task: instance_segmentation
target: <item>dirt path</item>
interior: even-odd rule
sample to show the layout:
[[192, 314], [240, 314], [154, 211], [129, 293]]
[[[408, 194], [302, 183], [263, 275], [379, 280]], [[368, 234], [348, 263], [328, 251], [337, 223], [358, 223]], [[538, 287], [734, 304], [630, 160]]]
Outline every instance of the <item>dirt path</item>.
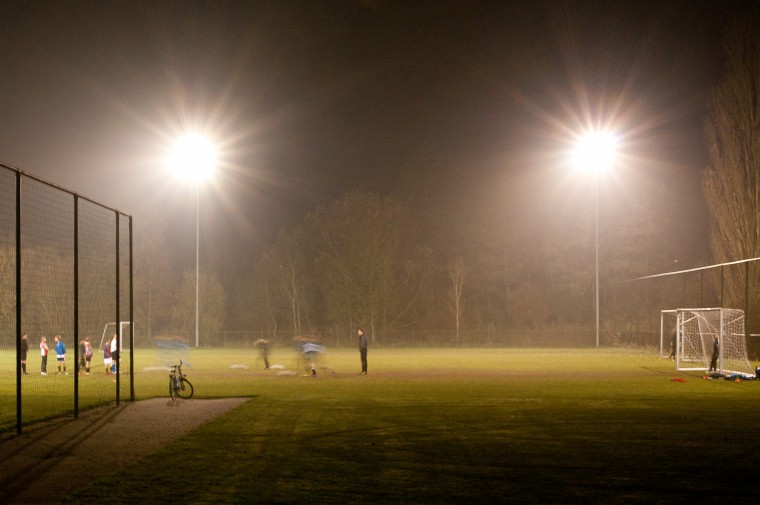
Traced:
[[206, 422], [244, 403], [246, 398], [203, 400], [173, 400], [158, 398], [99, 409], [83, 413], [80, 417], [27, 428], [21, 435], [8, 438], [0, 442], [0, 504], [39, 504], [60, 503], [61, 497], [85, 486], [94, 479], [109, 475], [131, 462], [139, 459]]

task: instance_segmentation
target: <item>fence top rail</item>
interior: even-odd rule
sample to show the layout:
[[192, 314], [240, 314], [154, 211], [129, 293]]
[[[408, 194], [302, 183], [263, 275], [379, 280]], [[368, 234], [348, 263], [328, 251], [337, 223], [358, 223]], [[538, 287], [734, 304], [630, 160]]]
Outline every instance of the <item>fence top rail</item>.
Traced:
[[2, 162], [0, 162], [0, 167], [14, 172], [22, 176], [36, 181], [49, 186], [76, 197], [87, 201], [95, 205], [97, 205], [105, 209], [113, 211], [131, 219], [131, 215], [120, 210], [109, 206], [73, 191], [35, 175], [29, 173], [17, 168]]
[[756, 261], [760, 261], [760, 257], [753, 258], [740, 260], [718, 264], [677, 271], [667, 272], [649, 275], [626, 280], [620, 282], [623, 283], [632, 282], [642, 280], [675, 275], [719, 268], [721, 267], [752, 262]]

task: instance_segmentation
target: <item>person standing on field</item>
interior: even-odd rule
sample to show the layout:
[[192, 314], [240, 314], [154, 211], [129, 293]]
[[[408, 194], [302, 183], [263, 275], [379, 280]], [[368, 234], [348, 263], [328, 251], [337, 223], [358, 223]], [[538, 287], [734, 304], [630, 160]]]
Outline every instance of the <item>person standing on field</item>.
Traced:
[[65, 346], [60, 335], [56, 335], [54, 338], [55, 342], [55, 347], [57, 358], [57, 374], [59, 374], [63, 371], [64, 374], [68, 375], [66, 368], [65, 356], [67, 351]]
[[93, 349], [89, 337], [84, 338], [84, 343], [85, 351], [84, 349], [85, 363], [85, 371], [86, 375], [90, 375], [91, 360], [93, 356]]
[[363, 328], [358, 328], [357, 331], [361, 363], [362, 368], [361, 375], [367, 375], [367, 354], [368, 344], [366, 335]]
[[106, 374], [111, 374], [112, 362], [110, 351], [110, 342], [106, 341], [103, 346], [103, 351], [104, 363]]
[[719, 339], [715, 335], [713, 345], [713, 353], [711, 359], [710, 367], [710, 371], [717, 371], [717, 363], [719, 355], [719, 348], [720, 350]]
[[21, 368], [22, 370], [22, 374], [27, 375], [27, 356], [29, 347], [27, 339], [27, 335], [28, 334], [24, 333], [21, 338], [20, 359]]
[[79, 343], [79, 356], [78, 354], [79, 361], [79, 365], [77, 371], [78, 374], [82, 372], [86, 365], [85, 350], [85, 341], [83, 338]]
[[113, 366], [112, 370], [115, 374], [119, 369], [119, 355], [118, 338], [116, 333], [114, 333], [110, 345], [110, 355], [112, 360]]
[[671, 352], [669, 358], [671, 361], [675, 361], [677, 342], [677, 330], [674, 330], [671, 337]]
[[47, 361], [49, 350], [48, 346], [46, 342], [46, 337], [43, 335], [40, 342], [41, 362], [41, 375], [46, 376], [47, 374], [46, 367], [47, 365]]

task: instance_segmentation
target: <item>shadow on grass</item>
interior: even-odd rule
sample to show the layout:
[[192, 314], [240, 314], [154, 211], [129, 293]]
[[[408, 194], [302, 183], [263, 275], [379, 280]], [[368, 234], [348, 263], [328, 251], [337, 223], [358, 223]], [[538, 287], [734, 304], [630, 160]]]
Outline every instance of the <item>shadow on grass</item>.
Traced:
[[[128, 503], [165, 501], [195, 503], [523, 503], [708, 503], [719, 497], [737, 498], [754, 492], [755, 455], [758, 399], [702, 394], [698, 397], [661, 395], [651, 391], [651, 373], [645, 381], [620, 381], [620, 389], [639, 388], [642, 393], [574, 392], [572, 384], [547, 381], [526, 388], [521, 382], [482, 377], [458, 381], [331, 381], [328, 387], [300, 381], [274, 383], [256, 399], [205, 425], [162, 450], [67, 498], [66, 503]], [[537, 391], [551, 391], [542, 398]]]

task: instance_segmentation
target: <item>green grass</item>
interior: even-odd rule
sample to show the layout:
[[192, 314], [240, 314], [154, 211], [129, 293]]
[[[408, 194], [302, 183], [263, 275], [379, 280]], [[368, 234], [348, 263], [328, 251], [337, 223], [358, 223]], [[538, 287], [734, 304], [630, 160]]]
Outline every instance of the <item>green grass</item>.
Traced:
[[[679, 374], [686, 382], [673, 382], [673, 364], [645, 353], [626, 350], [424, 349], [370, 349], [370, 376], [360, 376], [357, 350], [330, 350], [325, 364], [336, 372], [312, 378], [299, 376], [279, 377], [256, 368], [230, 369], [229, 364], [256, 365], [256, 356], [252, 350], [194, 350], [186, 357], [193, 367], [187, 370], [198, 397], [251, 396], [250, 401], [102, 482], [97, 482], [66, 500], [73, 503], [131, 503], [171, 501], [185, 503], [549, 503], [714, 503], [749, 498], [755, 491], [760, 401], [760, 383], [704, 380], [698, 375]], [[137, 372], [137, 397], [166, 396], [166, 374], [162, 372]], [[293, 365], [291, 352], [286, 349], [276, 351], [271, 362]], [[136, 362], [155, 363], [157, 356], [146, 351]]]

